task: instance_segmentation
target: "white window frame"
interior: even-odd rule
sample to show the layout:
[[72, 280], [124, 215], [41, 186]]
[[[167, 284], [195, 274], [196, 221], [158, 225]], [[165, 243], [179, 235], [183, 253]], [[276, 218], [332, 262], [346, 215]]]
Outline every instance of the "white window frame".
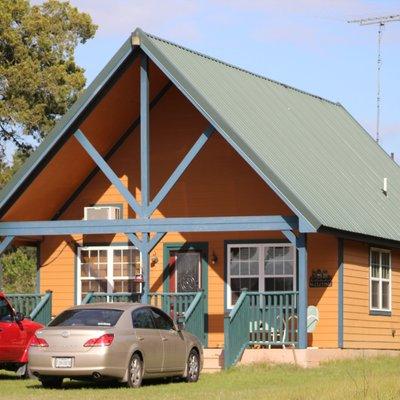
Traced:
[[[232, 305], [231, 276], [230, 259], [230, 252], [232, 248], [239, 248], [243, 247], [252, 248], [258, 248], [259, 256], [259, 275], [247, 275], [243, 277], [250, 278], [259, 278], [259, 291], [264, 293], [265, 289], [265, 278], [272, 277], [293, 277], [293, 291], [297, 291], [297, 250], [295, 246], [290, 243], [282, 242], [284, 243], [276, 242], [266, 242], [264, 243], [231, 243], [227, 245], [227, 280], [226, 284], [227, 288], [226, 292], [227, 296], [227, 309], [231, 309], [235, 306]], [[265, 274], [265, 269], [264, 265], [265, 257], [265, 249], [269, 247], [293, 247], [294, 256], [293, 275], [273, 275]]]
[[[385, 312], [391, 312], [392, 308], [392, 258], [391, 251], [387, 249], [377, 248], [370, 247], [369, 268], [369, 292], [370, 294], [369, 299], [369, 303], [370, 311]], [[382, 282], [389, 282], [389, 308], [383, 308], [382, 305], [383, 296], [382, 295]], [[379, 252], [379, 277], [372, 277], [372, 252]], [[389, 278], [382, 278], [382, 254], [384, 253], [389, 254]], [[372, 307], [372, 282], [374, 281], [378, 282], [378, 297], [379, 307]]]
[[[76, 263], [77, 266], [76, 271], [76, 280], [77, 284], [76, 291], [76, 304], [81, 304], [81, 297], [82, 291], [81, 287], [82, 283], [81, 270], [81, 252], [89, 250], [99, 251], [103, 250], [107, 251], [107, 274], [105, 278], [94, 278], [90, 277], [86, 278], [83, 278], [83, 280], [92, 280], [105, 279], [107, 282], [107, 292], [112, 293], [114, 288], [113, 283], [114, 280], [126, 280], [134, 277], [124, 276], [120, 276], [114, 277], [113, 270], [113, 255], [114, 250], [139, 250], [134, 246], [125, 245], [105, 246], [98, 246], [94, 245], [92, 246], [80, 246], [77, 248]], [[140, 256], [141, 274], [142, 272], [142, 258], [140, 252]], [[140, 287], [140, 293], [142, 290], [142, 283], [139, 283]]]

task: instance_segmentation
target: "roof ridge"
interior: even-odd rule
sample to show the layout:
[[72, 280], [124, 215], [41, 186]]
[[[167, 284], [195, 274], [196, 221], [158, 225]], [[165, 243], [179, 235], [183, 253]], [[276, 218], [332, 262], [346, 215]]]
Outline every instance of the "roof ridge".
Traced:
[[144, 34], [149, 37], [163, 42], [174, 46], [199, 56], [224, 65], [237, 70], [251, 75], [257, 78], [265, 80], [283, 87], [315, 98], [336, 106], [339, 106], [339, 103], [295, 87], [262, 75], [240, 67], [217, 58], [211, 56], [201, 52], [189, 48], [174, 42], [168, 40], [147, 32], [141, 31]]

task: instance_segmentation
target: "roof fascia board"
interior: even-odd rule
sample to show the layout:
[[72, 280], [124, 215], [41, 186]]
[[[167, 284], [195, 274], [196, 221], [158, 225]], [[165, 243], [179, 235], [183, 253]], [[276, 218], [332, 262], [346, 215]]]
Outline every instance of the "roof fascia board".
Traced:
[[346, 231], [325, 226], [322, 226], [318, 229], [318, 233], [324, 233], [331, 234], [343, 239], [358, 241], [367, 243], [372, 245], [393, 248], [400, 248], [400, 242], [398, 241], [367, 235], [359, 233]]
[[[152, 44], [143, 31], [137, 29], [133, 35], [140, 35], [140, 47], [160, 69], [188, 99], [195, 107], [215, 128], [224, 138], [242, 157], [271, 188], [280, 198], [299, 218], [299, 228], [300, 232], [316, 232], [321, 225], [319, 221], [304, 207], [300, 210], [300, 206], [295, 206], [285, 193], [279, 187], [286, 187], [281, 180], [267, 167], [269, 173], [265, 174], [260, 167], [261, 162], [256, 154], [242, 141], [237, 136], [227, 123], [214, 112], [212, 117], [205, 109], [212, 109], [212, 107], [182, 75]], [[201, 105], [200, 101], [206, 103]], [[192, 96], [193, 92], [197, 96]], [[285, 192], [289, 192], [288, 188]], [[185, 86], [181, 83], [184, 82]]]
[[38, 148], [29, 158], [9, 183], [0, 193], [0, 211], [1, 217], [6, 211], [5, 207], [16, 193], [39, 166], [51, 152], [59, 141], [61, 140], [68, 131], [75, 131], [70, 127], [77, 123], [85, 112], [90, 104], [94, 102], [98, 96], [107, 86], [114, 75], [123, 65], [133, 50], [130, 36], [98, 75], [63, 117], [59, 120], [54, 128], [44, 140]]

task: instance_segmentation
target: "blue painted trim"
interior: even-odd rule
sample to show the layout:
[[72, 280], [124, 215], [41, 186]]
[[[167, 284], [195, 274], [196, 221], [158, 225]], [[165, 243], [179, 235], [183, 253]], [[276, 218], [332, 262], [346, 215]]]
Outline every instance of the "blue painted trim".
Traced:
[[392, 312], [391, 311], [379, 310], [370, 310], [369, 313], [369, 315], [374, 316], [391, 316], [392, 314]]
[[211, 124], [200, 136], [192, 147], [169, 178], [151, 202], [146, 214], [151, 215], [163, 200], [175, 184], [183, 174], [194, 159], [206, 143], [211, 136], [214, 130], [213, 126]]
[[4, 252], [11, 243], [13, 241], [14, 237], [15, 236], [6, 236], [0, 244], [0, 255]]
[[149, 253], [147, 249], [149, 237], [149, 233], [142, 233], [142, 239], [143, 247], [141, 250], [141, 257], [142, 267], [143, 279], [142, 290], [141, 303], [148, 304], [150, 288], [150, 260]]
[[137, 214], [141, 216], [142, 212], [141, 206], [137, 202], [133, 196], [110, 167], [107, 163], [97, 151], [79, 128], [74, 134], [74, 136], [82, 146], [88, 154], [101, 170], [110, 181], [117, 189], [123, 197], [131, 207]]
[[210, 232], [263, 231], [277, 231], [297, 229], [298, 223], [297, 217], [273, 216], [249, 216], [245, 217], [204, 217], [182, 218], [162, 218], [146, 219], [146, 218], [115, 220], [91, 220], [87, 221], [81, 220], [37, 221], [11, 222], [0, 222], [0, 236], [30, 236], [39, 235], [44, 236], [78, 234], [106, 234], [121, 233], [144, 232]]
[[143, 209], [146, 209], [149, 203], [150, 179], [150, 167], [149, 163], [150, 153], [150, 144], [149, 121], [149, 87], [148, 64], [148, 58], [146, 54], [142, 52], [141, 54], [140, 67], [140, 145], [141, 167], [141, 201]]
[[296, 245], [298, 252], [298, 289], [299, 293], [298, 316], [298, 340], [300, 349], [306, 349], [308, 344], [307, 325], [307, 318], [308, 296], [308, 276], [307, 257], [307, 253], [306, 234], [303, 233], [298, 236]]
[[[143, 212], [142, 215], [147, 218], [148, 214], [146, 211], [149, 204], [150, 188], [150, 143], [149, 120], [149, 85], [148, 62], [148, 57], [145, 53], [141, 52], [140, 69], [140, 153], [141, 175], [141, 204]], [[141, 302], [147, 305], [148, 301], [150, 282], [150, 261], [148, 249], [149, 233], [142, 233], [141, 248], [140, 246], [143, 278]]]
[[136, 235], [135, 233], [127, 233], [127, 236], [130, 241], [135, 247], [141, 251], [141, 252], [145, 250], [145, 246], [142, 242]]
[[291, 231], [282, 231], [282, 233], [288, 240], [291, 244], [296, 245], [297, 239], [296, 235]]
[[154, 249], [154, 248], [166, 234], [166, 232], [157, 232], [149, 241], [147, 247], [147, 251], [150, 252]]
[[338, 347], [343, 349], [344, 343], [344, 323], [343, 325], [344, 317], [344, 241], [342, 238], [338, 238]]

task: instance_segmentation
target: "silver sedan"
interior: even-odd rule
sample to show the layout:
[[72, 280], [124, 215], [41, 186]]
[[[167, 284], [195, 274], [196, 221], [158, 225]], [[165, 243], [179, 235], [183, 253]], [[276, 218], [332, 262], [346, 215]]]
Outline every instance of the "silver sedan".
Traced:
[[203, 351], [201, 343], [195, 336], [180, 329], [167, 314], [157, 308], [136, 303], [99, 303], [72, 307], [63, 312], [52, 321], [49, 326], [36, 332], [29, 350], [29, 366], [31, 373], [38, 377], [44, 387], [61, 387], [64, 378], [81, 379], [112, 379], [127, 383], [132, 388], [140, 387], [143, 379], [172, 376], [179, 376], [190, 382], [197, 382], [203, 363]]

